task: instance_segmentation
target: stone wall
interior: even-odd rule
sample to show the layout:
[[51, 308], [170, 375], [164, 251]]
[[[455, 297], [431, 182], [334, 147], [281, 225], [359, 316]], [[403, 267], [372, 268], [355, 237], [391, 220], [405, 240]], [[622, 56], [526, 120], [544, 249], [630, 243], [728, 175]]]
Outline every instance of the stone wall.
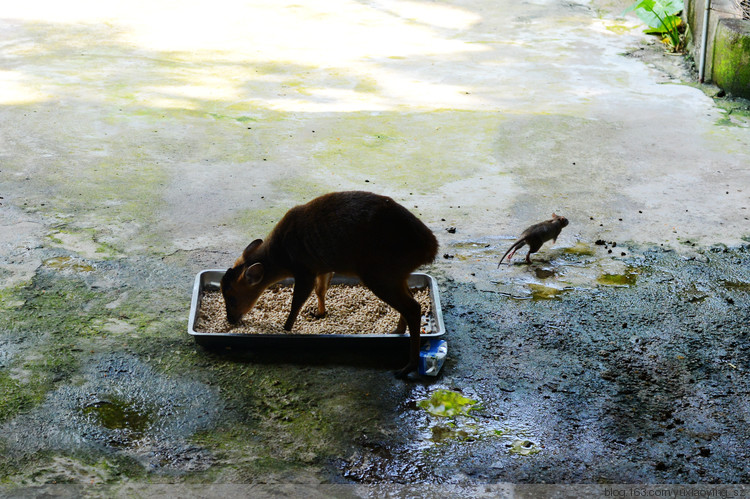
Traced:
[[[735, 0], [712, 0], [708, 24], [704, 81], [711, 81], [731, 95], [750, 98], [750, 20], [743, 20], [742, 11]], [[705, 0], [687, 0], [684, 16], [689, 28], [687, 38], [688, 50], [694, 57], [696, 65], [700, 66], [705, 5]]]

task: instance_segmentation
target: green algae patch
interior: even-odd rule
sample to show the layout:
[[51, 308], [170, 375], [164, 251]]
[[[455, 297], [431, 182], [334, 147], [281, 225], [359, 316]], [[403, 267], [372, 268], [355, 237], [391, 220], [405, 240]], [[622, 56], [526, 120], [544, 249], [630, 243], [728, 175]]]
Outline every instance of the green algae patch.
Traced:
[[750, 98], [750, 21], [739, 19], [729, 18], [721, 20], [718, 24], [714, 41], [712, 77], [718, 86], [736, 96]]
[[[0, 310], [9, 310], [18, 308], [24, 305], [24, 300], [19, 298], [19, 291], [22, 287], [16, 288], [0, 288]], [[0, 324], [2, 323], [0, 319]]]
[[723, 117], [716, 121], [716, 126], [732, 126], [742, 128], [746, 128], [750, 127], [750, 111], [739, 109], [728, 109]]
[[55, 230], [45, 236], [54, 246], [60, 247], [77, 254], [79, 258], [94, 259], [111, 259], [121, 255], [119, 251], [111, 245], [97, 240], [97, 233], [98, 229], [90, 228], [79, 228], [73, 227], [69, 219], [63, 223], [56, 225]]
[[[492, 141], [486, 138], [495, 136], [498, 122], [502, 120], [496, 113], [481, 113], [444, 110], [425, 113], [349, 113], [345, 119], [324, 121], [317, 130], [313, 158], [316, 164], [315, 169], [327, 176], [334, 175], [347, 183], [362, 186], [366, 179], [374, 189], [399, 189], [417, 193], [431, 192], [447, 184], [474, 176], [494, 166], [495, 156]], [[463, 137], [459, 144], [455, 137]]]
[[[43, 181], [45, 186], [55, 186], [49, 194], [50, 200], [33, 209], [56, 216], [60, 214], [76, 214], [75, 225], [97, 227], [92, 233], [92, 242], [104, 236], [119, 238], [121, 234], [131, 234], [128, 241], [122, 241], [123, 244], [136, 241], [144, 243], [158, 239], [153, 230], [160, 220], [164, 205], [162, 195], [170, 180], [170, 175], [159, 164], [158, 159], [142, 156], [129, 150], [120, 161], [106, 160], [77, 164], [75, 169], [61, 164], [51, 167], [49, 176]], [[96, 243], [93, 251], [112, 255], [110, 245]], [[55, 243], [67, 247], [66, 238], [58, 234], [52, 236]]]
[[286, 213], [290, 209], [295, 206], [306, 203], [315, 197], [330, 191], [330, 186], [318, 180], [304, 176], [291, 176], [273, 181], [271, 185], [274, 191], [279, 193], [276, 200], [262, 208], [246, 209], [239, 211], [230, 222], [232, 226], [241, 227], [243, 233], [248, 234], [248, 244], [251, 238], [264, 238]]
[[0, 373], [0, 391], [3, 395], [0, 398], [0, 424], [21, 411], [29, 409], [38, 403], [42, 398], [44, 392], [37, 389], [28, 383], [24, 383], [11, 377], [8, 373]]
[[565, 254], [568, 254], [578, 256], [595, 256], [595, 250], [592, 245], [582, 242], [577, 242], [574, 246], [566, 248], [563, 250]]
[[471, 410], [476, 408], [478, 401], [468, 398], [457, 392], [448, 390], [441, 389], [434, 392], [429, 399], [419, 401], [417, 405], [432, 415], [451, 418], [460, 415], [467, 416]]
[[[154, 335], [164, 339], [184, 331], [183, 318], [174, 319], [170, 307], [171, 301], [180, 301], [178, 308], [176, 303], [174, 312], [184, 310], [184, 300], [165, 297], [162, 289], [142, 293], [131, 288], [123, 292], [122, 274], [118, 272], [119, 279], [109, 284], [108, 275], [119, 265], [114, 262], [94, 262], [70, 256], [62, 256], [44, 260], [31, 281], [11, 288], [0, 289], [0, 331], [4, 331], [0, 347], [0, 422], [4, 422], [39, 405], [49, 393], [63, 381], [74, 377], [89, 355], [97, 351], [108, 351], [124, 347], [126, 343], [148, 342]], [[123, 333], [112, 332], [112, 321], [134, 325], [133, 329]], [[151, 272], [144, 264], [132, 272]], [[153, 340], [146, 349], [152, 353], [154, 346]], [[91, 285], [92, 276], [97, 284]]]
[[[224, 355], [196, 356], [197, 362], [206, 361], [206, 365], [201, 366], [202, 376], [213, 385], [219, 386], [229, 409], [224, 413], [221, 423], [209, 431], [198, 434], [192, 441], [216, 453], [234, 455], [253, 456], [239, 463], [236, 473], [249, 480], [267, 473], [282, 473], [296, 468], [302, 464], [314, 462], [324, 456], [338, 453], [342, 442], [347, 442], [358, 429], [378, 411], [379, 397], [357, 389], [341, 390], [342, 384], [329, 382], [323, 369], [298, 368], [275, 362], [260, 366], [240, 361], [247, 358], [245, 353], [232, 351]], [[362, 410], [354, 410], [358, 403], [367, 406]], [[351, 381], [356, 385], [363, 381], [358, 378]]]
[[[281, 205], [260, 209], [250, 209], [241, 211], [231, 222], [233, 226], [241, 227], [243, 232], [248, 234], [248, 243], [255, 238], [264, 238], [278, 222], [293, 204]], [[237, 253], [238, 257], [241, 251], [241, 247]]]
[[34, 407], [43, 401], [46, 394], [53, 389], [57, 380], [67, 377], [79, 367], [80, 363], [70, 345], [61, 348], [49, 346], [42, 347], [32, 353], [17, 353], [7, 367], [0, 372], [0, 391], [3, 395], [0, 399], [0, 423]]
[[737, 291], [746, 293], [750, 293], [750, 282], [732, 281], [723, 281], [722, 285], [726, 289], [730, 291]]
[[[103, 309], [107, 301], [107, 297], [93, 290], [82, 282], [76, 280], [54, 279], [49, 280], [36, 278], [34, 283], [17, 291], [16, 295], [23, 305], [9, 310], [0, 320], [0, 327], [4, 326], [7, 320], [7, 330], [21, 332], [25, 335], [50, 335], [55, 338], [90, 336], [98, 333], [93, 321], [97, 316], [99, 310]], [[54, 265], [68, 265], [66, 261], [54, 261], [49, 268], [53, 271], [57, 271]]]
[[[181, 471], [187, 461], [190, 471], [206, 470], [213, 461], [206, 451], [188, 443], [188, 439], [197, 431], [207, 430], [219, 418], [223, 405], [216, 390], [189, 378], [165, 376], [145, 362], [129, 354], [109, 351], [91, 356], [82, 352], [83, 362], [72, 375], [60, 379], [33, 405], [28, 405], [3, 426], [6, 447], [16, 456], [22, 456], [26, 462], [37, 463], [35, 470], [42, 470], [50, 456], [53, 460], [83, 457], [96, 469], [114, 464], [116, 474], [134, 478], [148, 472]], [[16, 461], [0, 456], [0, 469], [4, 466], [13, 467]], [[72, 469], [72, 481], [81, 474]]]
[[531, 298], [534, 300], [547, 300], [558, 299], [563, 292], [568, 291], [563, 288], [559, 288], [537, 284], [529, 284], [528, 286], [531, 291]]
[[217, 113], [208, 113], [208, 117], [209, 116], [214, 119], [219, 121], [224, 120], [233, 120], [241, 124], [257, 123], [261, 120], [256, 117], [245, 115], [233, 116], [225, 114]]
[[607, 30], [618, 35], [622, 35], [631, 31], [633, 27], [617, 24], [609, 24], [605, 26]]
[[53, 484], [58, 487], [63, 484], [69, 484], [77, 488], [84, 484], [88, 486], [96, 486], [116, 483], [123, 476], [142, 482], [147, 481], [147, 476], [143, 467], [134, 460], [119, 455], [110, 455], [105, 458], [97, 456], [80, 455], [72, 456], [47, 453], [35, 457], [33, 471], [29, 476], [24, 472], [30, 465], [29, 460], [25, 459], [19, 462], [10, 462], [4, 466], [0, 462], [0, 486], [5, 484], [15, 487], [38, 487]]
[[613, 274], [607, 273], [603, 274], [597, 278], [597, 283], [605, 286], [622, 287], [629, 287], [635, 285], [637, 281], [637, 277], [638, 273], [632, 269], [628, 269], [625, 273], [619, 274]]
[[363, 93], [373, 93], [377, 92], [380, 88], [376, 79], [365, 77], [361, 77], [357, 83], [354, 89], [356, 92]]
[[423, 439], [437, 445], [453, 442], [459, 442], [465, 445], [489, 440], [502, 440], [509, 454], [527, 456], [540, 452], [540, 445], [530, 440], [530, 433], [521, 427], [511, 428], [508, 424], [488, 415], [480, 414], [475, 411], [481, 407], [479, 401], [466, 397], [458, 392], [444, 389], [440, 389], [433, 392], [429, 398], [418, 401], [417, 406], [436, 418], [432, 420], [430, 425], [424, 429]]
[[119, 397], [111, 397], [107, 399], [97, 401], [83, 408], [81, 413], [92, 418], [96, 424], [110, 430], [121, 430], [128, 437], [127, 441], [140, 439], [145, 436], [154, 419], [153, 412], [145, 408], [141, 407], [133, 402]]
[[58, 270], [71, 270], [75, 272], [91, 272], [95, 270], [93, 266], [80, 261], [70, 256], [62, 256], [48, 259], [42, 263], [46, 266]]

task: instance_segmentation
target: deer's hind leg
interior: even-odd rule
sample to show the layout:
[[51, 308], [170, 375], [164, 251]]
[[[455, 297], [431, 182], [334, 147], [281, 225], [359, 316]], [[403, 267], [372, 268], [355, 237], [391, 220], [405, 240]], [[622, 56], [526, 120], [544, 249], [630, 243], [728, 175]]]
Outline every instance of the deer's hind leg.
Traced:
[[314, 288], [317, 298], [317, 310], [314, 316], [320, 318], [326, 316], [326, 307], [325, 302], [326, 294], [330, 284], [334, 272], [316, 275]]

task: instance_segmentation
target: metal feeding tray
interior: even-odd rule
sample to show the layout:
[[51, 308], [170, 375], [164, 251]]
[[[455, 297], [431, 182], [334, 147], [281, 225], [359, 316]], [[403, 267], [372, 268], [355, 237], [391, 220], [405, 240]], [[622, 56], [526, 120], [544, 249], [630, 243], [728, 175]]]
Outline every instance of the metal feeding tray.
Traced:
[[[307, 345], [317, 343], [328, 345], [336, 343], [353, 343], [357, 344], [370, 343], [408, 341], [410, 334], [370, 334], [366, 333], [346, 334], [295, 334], [294, 331], [284, 334], [272, 334], [220, 333], [200, 331], [195, 330], [200, 310], [200, 305], [205, 291], [214, 291], [219, 289], [224, 270], [211, 269], [202, 271], [197, 274], [194, 284], [188, 326], [188, 332], [198, 344], [207, 347], [252, 347], [279, 344], [288, 345], [292, 344]], [[409, 287], [419, 289], [428, 288], [432, 311], [428, 320], [430, 333], [421, 333], [421, 339], [437, 338], [443, 335], [445, 331], [437, 284], [432, 276], [422, 273], [412, 273], [408, 281]], [[361, 281], [357, 278], [334, 275], [330, 285], [345, 284], [354, 285]], [[295, 280], [290, 278], [280, 282], [281, 286], [292, 286]]]

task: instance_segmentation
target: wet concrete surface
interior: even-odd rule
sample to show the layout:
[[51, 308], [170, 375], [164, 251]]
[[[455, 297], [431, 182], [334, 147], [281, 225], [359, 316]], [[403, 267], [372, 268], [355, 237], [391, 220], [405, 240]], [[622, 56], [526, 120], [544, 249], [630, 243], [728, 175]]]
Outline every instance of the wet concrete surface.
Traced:
[[[164, 310], [146, 310], [140, 317], [144, 324], [130, 329], [112, 324], [122, 312], [103, 312], [113, 297], [91, 285], [97, 278], [77, 271], [67, 276], [41, 272], [18, 296], [27, 300], [5, 316], [3, 380], [5, 390], [2, 464], [7, 484], [79, 483], [116, 484], [124, 479], [192, 483], [432, 483], [436, 484], [519, 483], [629, 483], [746, 482], [748, 381], [746, 376], [750, 311], [750, 249], [713, 248], [692, 259], [656, 246], [628, 256], [628, 284], [591, 282], [556, 295], [517, 297], [454, 280], [435, 267], [440, 283], [451, 354], [439, 378], [401, 382], [392, 375], [406, 353], [349, 349], [334, 351], [209, 351], [196, 346], [185, 336], [183, 319], [159, 322]], [[554, 252], [552, 259], [500, 268], [500, 272], [542, 274], [541, 284], [556, 286], [570, 268], [581, 264], [581, 256]], [[78, 315], [60, 328], [48, 326], [45, 313], [29, 313], [39, 294], [72, 295], [89, 294], [48, 315]], [[452, 416], [429, 413], [422, 402], [443, 391], [459, 393], [474, 402]], [[149, 302], [172, 286], [174, 277], [154, 270]], [[121, 276], [148, 267], [144, 261], [135, 268], [90, 271]], [[102, 326], [86, 330], [85, 324], [98, 319]], [[177, 315], [178, 303], [166, 312]]]
[[466, 474], [492, 480], [507, 478], [515, 482], [710, 482], [746, 482], [748, 473], [743, 461], [747, 436], [743, 428], [747, 384], [742, 373], [747, 343], [748, 295], [733, 293], [735, 282], [747, 282], [747, 252], [709, 254], [710, 262], [689, 261], [656, 248], [633, 260], [631, 285], [597, 285], [589, 290], [575, 289], [553, 299], [500, 300], [491, 294], [482, 297], [459, 286], [453, 295], [457, 306], [451, 307], [455, 328], [467, 331], [458, 340], [456, 361], [471, 366], [463, 376], [457, 372], [458, 384], [485, 402], [488, 414], [501, 415], [504, 421], [528, 425], [529, 437], [542, 451], [532, 459], [498, 458], [497, 443], [481, 442], [474, 450]]
[[[132, 484], [373, 484], [624, 483], [747, 482], [750, 291], [748, 203], [750, 132], [745, 101], [712, 98], [712, 88], [691, 83], [690, 65], [678, 56], [663, 55], [617, 2], [491, 4], [479, 1], [436, 5], [422, 2], [342, 2], [339, 6], [260, 4], [210, 16], [191, 2], [177, 13], [158, 2], [136, 16], [128, 3], [9, 8], [2, 21], [0, 175], [0, 482], [6, 489], [55, 483], [107, 485], [125, 490]], [[440, 257], [427, 271], [439, 280], [450, 359], [437, 379], [396, 380], [392, 372], [403, 364], [405, 349], [314, 351], [285, 350], [211, 351], [197, 346], [185, 332], [193, 277], [200, 269], [228, 267], [251, 238], [262, 237], [288, 208], [319, 193], [352, 187], [389, 194], [420, 215], [441, 240]], [[526, 226], [557, 211], [572, 223], [528, 265], [515, 261], [497, 268], [498, 258]], [[247, 17], [254, 30], [229, 21]]]

